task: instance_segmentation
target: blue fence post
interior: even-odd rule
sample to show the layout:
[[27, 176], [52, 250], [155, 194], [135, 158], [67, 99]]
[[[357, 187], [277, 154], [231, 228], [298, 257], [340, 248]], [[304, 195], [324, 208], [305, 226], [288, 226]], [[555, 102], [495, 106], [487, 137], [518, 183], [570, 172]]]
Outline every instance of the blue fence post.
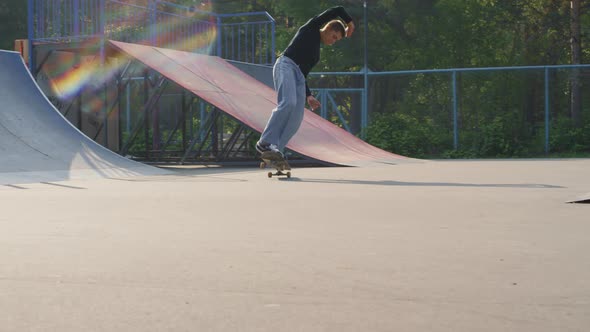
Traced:
[[217, 15], [216, 19], [217, 31], [217, 56], [222, 57], [222, 22], [221, 17]]
[[457, 89], [457, 71], [453, 71], [452, 74], [452, 90], [453, 124], [453, 139], [454, 149], [457, 150], [458, 148], [458, 112]]
[[366, 65], [363, 70], [364, 74], [364, 84], [362, 94], [361, 121], [361, 139], [366, 139], [366, 130], [368, 126], [368, 100], [369, 94], [368, 96], [369, 91], [368, 80], [368, 69]]
[[32, 44], [33, 46], [32, 41], [34, 37], [34, 24], [33, 17], [34, 7], [33, 0], [28, 0], [27, 7], [28, 16], [27, 21], [28, 29], [27, 31], [28, 39], [27, 43], [29, 52], [28, 59], [29, 70], [34, 74], [33, 57]]
[[55, 1], [53, 1], [53, 5], [52, 12], [51, 12], [47, 14], [51, 17], [48, 19], [49, 24], [52, 28], [52, 32], [58, 37], [63, 37], [63, 32], [62, 34], [61, 27], [58, 20], [59, 18], [58, 11], [56, 7]]
[[326, 89], [321, 89], [318, 97], [321, 104], [320, 114], [322, 118], [327, 119], [328, 117], [328, 106], [326, 103], [326, 93], [327, 93]]
[[367, 1], [365, 0], [363, 2], [363, 25], [364, 23], [363, 40], [364, 43], [363, 48], [363, 61], [364, 67], [363, 71], [364, 77], [364, 86], [362, 99], [361, 120], [361, 139], [366, 139], [366, 129], [368, 126], [368, 67], [368, 14]]
[[80, 12], [79, 14], [80, 8], [80, 0], [74, 0], [73, 7], [73, 13], [72, 17], [73, 21], [73, 32], [75, 36], [79, 36], [80, 34]]
[[158, 1], [156, 0], [151, 0], [148, 4], [149, 17], [150, 35], [150, 42], [152, 46], [158, 46], [157, 43], [158, 30], [157, 19], [157, 11]]
[[207, 119], [206, 106], [203, 100], [200, 100], [199, 105], [200, 114], [199, 131], [200, 138], [199, 142], [203, 142], [205, 138], [205, 134], [204, 130], [205, 126], [205, 123]]
[[106, 31], [106, 14], [107, 16], [106, 9], [105, 0], [100, 0], [99, 7], [99, 14], [98, 12], [100, 22], [99, 25], [99, 33], [101, 41], [100, 52], [101, 64], [104, 65], [105, 59], [105, 53]]
[[265, 26], [262, 23], [256, 24], [257, 29], [255, 35], [256, 40], [255, 43], [255, 49], [259, 50], [257, 55], [258, 60], [257, 64], [262, 64], [263, 59], [264, 47], [263, 37], [263, 32], [262, 27]]
[[276, 60], [275, 47], [275, 21], [276, 20], [272, 19], [271, 24], [271, 29], [272, 33], [271, 36], [272, 41], [271, 57], [271, 65], [275, 65], [274, 64]]
[[[100, 22], [99, 24], [100, 44], [100, 62], [103, 69], [105, 67], [106, 59], [105, 51], [106, 37], [106, 0], [100, 0], [98, 13]], [[108, 148], [109, 143], [108, 139], [109, 127], [108, 119], [109, 121], [108, 112], [108, 84], [105, 80], [104, 84], [104, 103], [102, 107], [102, 112], [104, 119], [103, 130], [104, 136], [103, 145]]]
[[549, 68], [545, 66], [545, 79], [544, 77], [545, 83], [545, 120], [545, 154], [548, 154], [550, 150], [549, 142], [550, 128], [550, 123], [549, 125], [550, 117], [550, 107], [549, 84]]
[[257, 42], [256, 38], [257, 34], [257, 24], [252, 24], [251, 35], [251, 43], [252, 55], [251, 59], [252, 63], [256, 63], [256, 58]]

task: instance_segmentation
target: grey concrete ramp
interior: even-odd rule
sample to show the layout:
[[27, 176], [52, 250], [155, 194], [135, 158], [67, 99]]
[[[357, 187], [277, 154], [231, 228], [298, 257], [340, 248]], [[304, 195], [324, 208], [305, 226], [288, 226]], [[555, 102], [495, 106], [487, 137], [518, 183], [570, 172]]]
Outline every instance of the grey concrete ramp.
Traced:
[[165, 174], [165, 171], [124, 158], [94, 142], [71, 125], [53, 106], [39, 88], [18, 53], [0, 50], [0, 184], [12, 184], [96, 177], [125, 177], [137, 175], [148, 175]]

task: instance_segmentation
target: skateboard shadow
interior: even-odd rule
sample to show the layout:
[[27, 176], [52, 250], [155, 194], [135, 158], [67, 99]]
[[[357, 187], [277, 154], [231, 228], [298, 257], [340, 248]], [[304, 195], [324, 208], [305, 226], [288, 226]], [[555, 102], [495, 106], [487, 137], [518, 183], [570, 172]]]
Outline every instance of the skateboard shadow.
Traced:
[[368, 180], [356, 180], [334, 179], [323, 179], [301, 178], [293, 177], [289, 179], [283, 178], [279, 180], [285, 181], [289, 181], [311, 183], [338, 184], [357, 185], [391, 186], [427, 187], [463, 187], [486, 188], [507, 188], [538, 189], [561, 189], [566, 187], [544, 184], [489, 184], [467, 183], [435, 182], [410, 182], [387, 180], [376, 181]]

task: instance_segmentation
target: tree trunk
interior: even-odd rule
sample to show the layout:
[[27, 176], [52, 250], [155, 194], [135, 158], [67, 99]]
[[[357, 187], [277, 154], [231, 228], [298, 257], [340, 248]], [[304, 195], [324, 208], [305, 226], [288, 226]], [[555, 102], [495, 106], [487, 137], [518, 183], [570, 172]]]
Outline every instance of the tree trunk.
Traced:
[[[577, 65], [581, 63], [581, 36], [580, 13], [580, 4], [581, 0], [571, 0], [571, 60], [572, 64]], [[572, 72], [571, 81], [571, 117], [575, 126], [579, 126], [581, 123], [581, 104], [580, 73], [579, 68], [575, 68]]]

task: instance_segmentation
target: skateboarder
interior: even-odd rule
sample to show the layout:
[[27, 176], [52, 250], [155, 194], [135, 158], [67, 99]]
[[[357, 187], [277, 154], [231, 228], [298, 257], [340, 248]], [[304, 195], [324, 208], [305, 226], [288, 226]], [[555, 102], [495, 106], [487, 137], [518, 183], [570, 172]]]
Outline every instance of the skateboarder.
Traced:
[[277, 60], [273, 68], [273, 76], [275, 88], [278, 94], [278, 101], [256, 146], [257, 151], [264, 157], [275, 159], [283, 159], [284, 148], [300, 127], [304, 115], [305, 103], [307, 103], [313, 111], [321, 106], [319, 102], [311, 93], [306, 81], [307, 76], [311, 70], [320, 60], [320, 44], [331, 45], [342, 38], [351, 36], [355, 28], [352, 19], [342, 6], [338, 6], [329, 9], [312, 18], [299, 29], [284, 52]]

